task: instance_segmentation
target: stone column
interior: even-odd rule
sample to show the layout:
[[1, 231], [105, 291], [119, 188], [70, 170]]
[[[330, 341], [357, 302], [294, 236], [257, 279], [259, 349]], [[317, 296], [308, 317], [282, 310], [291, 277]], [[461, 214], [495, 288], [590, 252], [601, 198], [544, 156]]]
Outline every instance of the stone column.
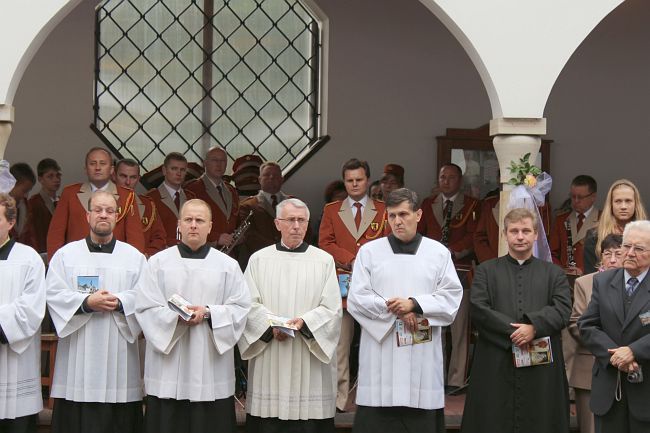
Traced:
[[8, 140], [12, 130], [12, 126], [14, 119], [14, 107], [10, 105], [0, 104], [0, 160], [4, 159], [4, 155]]
[[511, 161], [517, 161], [527, 153], [531, 154], [530, 161], [534, 160], [541, 147], [541, 135], [546, 135], [546, 119], [499, 118], [490, 121], [490, 135], [494, 136], [493, 143], [500, 169], [500, 181], [503, 187], [500, 193], [499, 218], [499, 256], [506, 254], [507, 246], [503, 233], [503, 221], [510, 195], [513, 186], [507, 184], [511, 176], [509, 169]]

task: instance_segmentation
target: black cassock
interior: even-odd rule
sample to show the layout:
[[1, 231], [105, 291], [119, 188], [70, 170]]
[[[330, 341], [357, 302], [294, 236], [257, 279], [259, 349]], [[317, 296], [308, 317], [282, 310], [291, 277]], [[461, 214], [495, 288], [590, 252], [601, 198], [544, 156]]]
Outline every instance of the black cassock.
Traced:
[[[571, 299], [570, 290], [564, 271], [558, 266], [533, 258], [520, 265], [518, 261], [507, 255], [484, 263], [476, 269], [470, 293], [472, 323], [479, 332], [479, 338], [475, 352], [461, 430], [465, 433], [515, 433], [564, 433], [569, 431], [569, 401], [560, 332], [568, 323], [571, 310]], [[510, 323], [532, 323], [536, 330], [536, 338], [550, 336], [553, 355], [553, 363], [521, 368], [514, 368], [510, 335], [515, 330]]]

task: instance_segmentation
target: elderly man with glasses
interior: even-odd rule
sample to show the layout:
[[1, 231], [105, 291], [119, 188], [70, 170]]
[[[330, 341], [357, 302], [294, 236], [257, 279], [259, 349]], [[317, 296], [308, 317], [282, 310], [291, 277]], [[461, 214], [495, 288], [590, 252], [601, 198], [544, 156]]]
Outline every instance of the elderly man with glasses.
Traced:
[[586, 312], [577, 322], [584, 345], [595, 355], [592, 381], [591, 408], [595, 416], [595, 432], [633, 433], [650, 431], [650, 413], [647, 409], [650, 398], [650, 387], [644, 378], [643, 370], [650, 371], [650, 279], [646, 278], [650, 267], [650, 221], [640, 220], [626, 224], [623, 235], [623, 268], [602, 272], [594, 277], [592, 297]]

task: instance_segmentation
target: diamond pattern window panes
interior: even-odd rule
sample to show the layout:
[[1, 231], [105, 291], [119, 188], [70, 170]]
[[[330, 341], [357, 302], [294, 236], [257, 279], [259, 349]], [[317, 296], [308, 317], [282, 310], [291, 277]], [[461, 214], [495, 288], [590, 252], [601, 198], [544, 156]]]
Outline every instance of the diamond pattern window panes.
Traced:
[[96, 9], [96, 26], [95, 129], [118, 156], [135, 158], [146, 172], [160, 165], [168, 152], [176, 151], [186, 154], [190, 160], [198, 161], [209, 146], [218, 145], [224, 147], [231, 161], [245, 154], [256, 153], [268, 160], [277, 160], [284, 169], [320, 138], [319, 124], [320, 36], [319, 24], [299, 0], [104, 0]]

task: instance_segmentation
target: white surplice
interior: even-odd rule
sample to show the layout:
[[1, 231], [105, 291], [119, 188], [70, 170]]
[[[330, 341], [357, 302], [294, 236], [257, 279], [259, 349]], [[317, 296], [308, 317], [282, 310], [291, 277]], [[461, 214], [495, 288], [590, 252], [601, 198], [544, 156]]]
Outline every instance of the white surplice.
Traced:
[[9, 344], [0, 344], [0, 419], [12, 419], [37, 413], [42, 409], [42, 401], [40, 371], [40, 326], [45, 313], [45, 273], [43, 261], [33, 249], [20, 243], [14, 243], [7, 260], [0, 260], [0, 288], [0, 324]]
[[[254, 416], [287, 420], [321, 419], [334, 417], [337, 379], [336, 374], [336, 347], [339, 337], [342, 311], [340, 291], [336, 277], [334, 261], [330, 255], [310, 245], [305, 252], [278, 251], [275, 244], [261, 250], [251, 256], [245, 275], [250, 289], [253, 303], [244, 335], [238, 344], [243, 358], [249, 360], [247, 402], [247, 412]], [[281, 342], [274, 339], [267, 343], [259, 340], [269, 327], [268, 312], [289, 318], [301, 317], [314, 337], [309, 339], [297, 331], [294, 337]]]
[[[77, 402], [123, 403], [140, 400], [142, 396], [142, 384], [140, 374], [138, 344], [137, 339], [140, 329], [135, 316], [135, 298], [147, 269], [146, 259], [140, 252], [128, 244], [116, 240], [113, 253], [90, 252], [85, 239], [67, 244], [57, 251], [51, 261], [46, 278], [48, 307], [59, 337], [51, 396]], [[120, 299], [124, 311], [82, 313], [76, 314], [88, 294], [77, 290], [79, 276], [99, 276], [99, 289], [106, 289]]]
[[[441, 327], [450, 325], [454, 319], [462, 297], [462, 289], [449, 252], [441, 243], [423, 237], [416, 254], [394, 254], [387, 237], [366, 243], [359, 251], [354, 266], [348, 301], [348, 311], [362, 326], [359, 360], [359, 376], [356, 402], [360, 405], [378, 407], [401, 406], [424, 409], [444, 408], [443, 358], [441, 344]], [[384, 299], [397, 298], [415, 298], [432, 327], [432, 341], [421, 344], [397, 347], [395, 324], [396, 316], [388, 311]]]
[[[243, 332], [250, 305], [250, 295], [238, 263], [226, 255], [212, 248], [204, 259], [181, 257], [178, 247], [173, 246], [151, 257], [149, 263], [153, 280], [148, 283], [137, 299], [137, 314], [147, 341], [145, 360], [145, 393], [156, 397], [195, 401], [212, 401], [233, 396], [235, 389], [234, 364], [234, 347]], [[168, 307], [167, 300], [174, 294], [179, 294], [195, 305], [209, 306], [212, 322], [191, 326], [179, 321], [179, 315]]]

